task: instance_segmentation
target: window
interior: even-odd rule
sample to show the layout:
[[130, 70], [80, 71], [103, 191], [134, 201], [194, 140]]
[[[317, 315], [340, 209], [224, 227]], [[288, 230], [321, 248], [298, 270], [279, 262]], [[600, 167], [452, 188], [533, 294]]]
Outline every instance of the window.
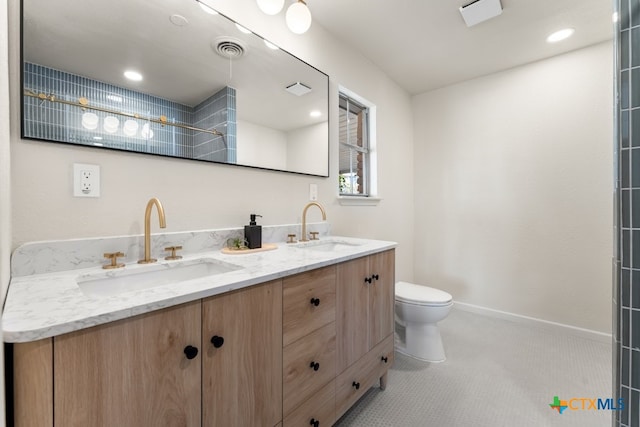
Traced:
[[371, 116], [369, 107], [360, 102], [353, 97], [341, 92], [339, 96], [339, 196], [368, 196], [372, 194], [371, 173], [372, 169], [370, 127]]

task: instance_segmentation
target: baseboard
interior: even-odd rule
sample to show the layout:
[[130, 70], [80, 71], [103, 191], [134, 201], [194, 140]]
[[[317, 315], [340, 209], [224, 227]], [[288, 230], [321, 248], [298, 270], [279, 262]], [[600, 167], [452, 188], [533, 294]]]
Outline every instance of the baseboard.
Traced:
[[454, 306], [458, 309], [465, 311], [502, 319], [536, 326], [556, 331], [561, 331], [565, 333], [599, 342], [612, 344], [612, 335], [605, 333], [577, 327], [530, 317], [484, 307], [466, 303], [455, 301]]

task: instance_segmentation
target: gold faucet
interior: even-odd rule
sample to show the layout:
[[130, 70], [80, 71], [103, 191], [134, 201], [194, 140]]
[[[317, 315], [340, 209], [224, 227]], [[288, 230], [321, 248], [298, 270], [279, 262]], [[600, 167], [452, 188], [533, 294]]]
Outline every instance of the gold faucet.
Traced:
[[144, 259], [139, 260], [138, 263], [143, 264], [156, 262], [157, 260], [150, 257], [150, 240], [151, 242], [150, 233], [150, 220], [152, 208], [155, 205], [157, 209], [159, 218], [160, 228], [166, 228], [166, 224], [164, 210], [160, 201], [156, 198], [151, 198], [147, 204], [145, 212], [145, 254]]
[[302, 235], [300, 240], [298, 241], [304, 242], [308, 241], [306, 233], [306, 218], [307, 210], [312, 206], [317, 206], [320, 210], [322, 214], [322, 219], [326, 221], [326, 213], [323, 207], [319, 203], [315, 202], [310, 202], [304, 207], [302, 217]]

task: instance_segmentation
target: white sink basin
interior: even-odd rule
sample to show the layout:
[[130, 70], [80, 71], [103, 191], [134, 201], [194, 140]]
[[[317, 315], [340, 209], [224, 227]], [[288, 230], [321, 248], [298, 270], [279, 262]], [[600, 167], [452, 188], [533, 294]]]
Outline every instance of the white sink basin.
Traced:
[[337, 240], [331, 239], [329, 240], [318, 240], [299, 243], [296, 247], [303, 249], [316, 251], [329, 252], [333, 252], [345, 250], [354, 248], [362, 244], [341, 240]]
[[221, 274], [242, 269], [242, 267], [229, 263], [213, 259], [198, 259], [188, 261], [157, 264], [135, 268], [114, 270], [79, 276], [76, 281], [83, 294], [90, 296], [100, 296], [104, 297], [113, 296], [128, 292], [145, 289], [149, 289], [170, 284]]

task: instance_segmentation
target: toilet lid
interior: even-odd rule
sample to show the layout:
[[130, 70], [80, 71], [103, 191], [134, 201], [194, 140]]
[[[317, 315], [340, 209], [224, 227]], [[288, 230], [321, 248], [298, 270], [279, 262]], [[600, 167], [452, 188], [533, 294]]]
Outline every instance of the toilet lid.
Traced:
[[448, 303], [452, 301], [452, 296], [448, 293], [441, 290], [406, 282], [396, 282], [395, 293], [396, 300], [402, 301], [415, 304], [430, 305], [440, 305]]

